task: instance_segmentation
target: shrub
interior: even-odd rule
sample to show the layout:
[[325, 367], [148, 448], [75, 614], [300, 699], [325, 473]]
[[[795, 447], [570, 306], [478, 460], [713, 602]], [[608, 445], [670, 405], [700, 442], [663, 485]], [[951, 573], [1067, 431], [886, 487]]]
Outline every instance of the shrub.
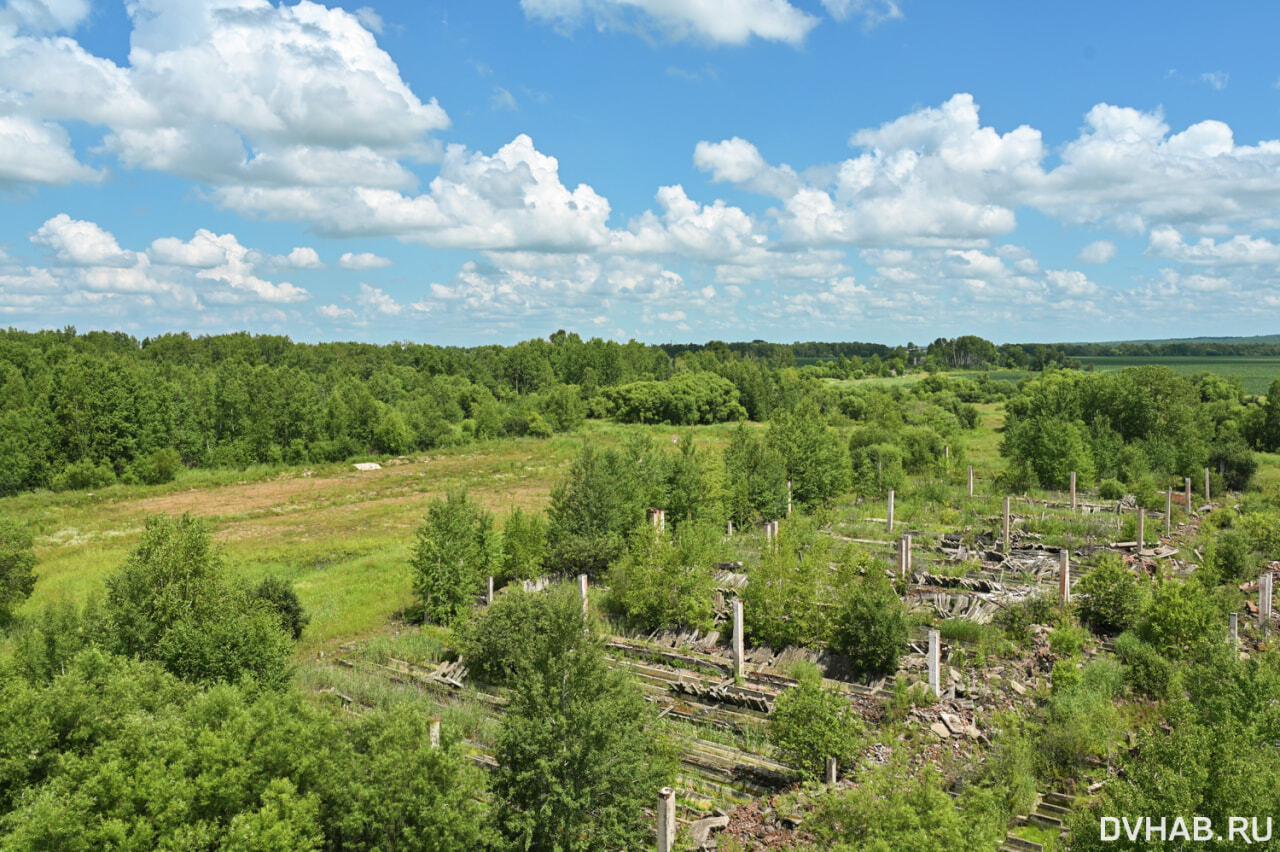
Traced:
[[137, 461], [134, 466], [134, 473], [142, 483], [152, 485], [170, 482], [175, 479], [179, 471], [183, 469], [181, 457], [177, 450], [170, 448], [164, 448], [155, 451], [149, 455]]
[[1101, 556], [1098, 565], [1077, 582], [1074, 589], [1076, 605], [1081, 621], [1097, 634], [1118, 633], [1134, 625], [1143, 607], [1145, 592], [1138, 578], [1126, 568], [1117, 555], [1107, 553]]
[[30, 596], [36, 581], [34, 570], [36, 564], [31, 533], [11, 519], [0, 517], [0, 626], [8, 623], [14, 610]]
[[1087, 635], [1085, 631], [1073, 625], [1067, 625], [1052, 630], [1049, 635], [1049, 641], [1052, 652], [1063, 657], [1073, 657], [1079, 655], [1083, 647]]
[[1177, 659], [1192, 655], [1204, 643], [1220, 642], [1226, 637], [1221, 618], [1211, 597], [1198, 582], [1166, 581], [1157, 586], [1144, 615], [1140, 630], [1141, 636], [1167, 657]]
[[500, 543], [494, 530], [491, 515], [470, 500], [464, 492], [455, 492], [430, 504], [427, 515], [417, 533], [417, 539], [410, 562], [415, 593], [422, 604], [425, 617], [435, 623], [450, 624], [471, 607], [482, 588], [486, 577], [494, 573], [500, 557]]
[[842, 766], [855, 755], [860, 747], [862, 726], [860, 718], [848, 699], [839, 692], [824, 688], [815, 672], [805, 672], [798, 683], [781, 694], [777, 699], [770, 717], [769, 736], [785, 760], [796, 768], [805, 779], [814, 780], [820, 777], [827, 757], [835, 757]]
[[1136, 692], [1156, 700], [1161, 700], [1168, 696], [1173, 674], [1173, 667], [1150, 645], [1131, 632], [1125, 632], [1115, 639], [1116, 653], [1122, 664], [1124, 682]]
[[62, 472], [54, 476], [51, 485], [54, 491], [76, 490], [105, 487], [115, 483], [116, 475], [107, 463], [95, 464], [90, 459], [84, 459], [67, 465]]
[[1120, 482], [1114, 479], [1107, 479], [1099, 483], [1099, 495], [1101, 499], [1108, 500], [1117, 500], [1122, 499], [1125, 495], [1125, 488]]
[[494, 685], [509, 685], [542, 637], [546, 635], [552, 618], [553, 595], [545, 593], [528, 593], [517, 587], [509, 587], [481, 612], [473, 615], [458, 629], [459, 650], [472, 676]]
[[253, 596], [264, 603], [278, 617], [285, 632], [298, 640], [311, 617], [306, 613], [292, 584], [280, 577], [265, 577], [253, 592]]
[[1029, 638], [1031, 625], [1048, 623], [1054, 617], [1054, 603], [1048, 595], [1032, 595], [997, 611], [992, 621], [1004, 631], [1009, 638], [1023, 642]]
[[835, 649], [849, 657], [856, 674], [869, 677], [886, 676], [896, 671], [898, 659], [906, 644], [909, 635], [906, 608], [888, 580], [878, 571], [872, 570], [854, 583], [838, 619], [832, 644]]
[[546, 524], [538, 514], [526, 513], [517, 506], [507, 517], [502, 530], [502, 551], [501, 576], [506, 582], [536, 578], [542, 574], [546, 548]]
[[1073, 688], [1081, 684], [1081, 673], [1075, 658], [1066, 658], [1055, 661], [1051, 673], [1051, 688], [1054, 693]]
[[633, 532], [628, 553], [610, 569], [608, 605], [611, 610], [625, 617], [629, 623], [646, 630], [669, 626], [705, 629], [711, 625], [713, 597], [715, 590], [710, 565], [715, 560], [720, 540], [719, 531], [707, 524], [683, 523], [674, 539], [643, 521]]

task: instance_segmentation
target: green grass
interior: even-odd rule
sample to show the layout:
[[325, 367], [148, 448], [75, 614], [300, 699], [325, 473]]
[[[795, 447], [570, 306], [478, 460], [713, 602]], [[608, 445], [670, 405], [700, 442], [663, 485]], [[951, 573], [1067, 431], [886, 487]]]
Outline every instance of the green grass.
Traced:
[[1208, 372], [1227, 377], [1238, 377], [1246, 391], [1253, 394], [1265, 395], [1272, 381], [1280, 376], [1280, 357], [1190, 356], [1085, 356], [1076, 358], [1083, 365], [1091, 365], [1095, 371], [1113, 371], [1135, 366], [1160, 365], [1168, 367], [1180, 375]]

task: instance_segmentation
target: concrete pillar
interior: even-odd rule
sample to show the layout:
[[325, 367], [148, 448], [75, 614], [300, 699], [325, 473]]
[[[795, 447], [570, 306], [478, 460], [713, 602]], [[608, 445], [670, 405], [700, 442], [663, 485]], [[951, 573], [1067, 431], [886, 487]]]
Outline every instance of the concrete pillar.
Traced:
[[1184, 480], [1185, 495], [1186, 501], [1186, 507], [1189, 518], [1192, 512], [1191, 495], [1191, 479], [1187, 476]]
[[936, 697], [941, 697], [940, 676], [940, 633], [936, 630], [929, 630], [928, 635], [928, 642], [927, 663], [929, 690]]
[[734, 599], [732, 603], [732, 645], [731, 649], [733, 662], [733, 671], [735, 680], [739, 680], [745, 677], [744, 625], [743, 620], [743, 603], [741, 599]]
[[895, 494], [894, 489], [889, 489], [887, 501], [887, 528], [889, 532], [893, 532], [894, 520], [894, 512]]
[[786, 517], [791, 517], [793, 507], [792, 496], [792, 482], [788, 478], [787, 483], [787, 504]]
[[669, 787], [665, 787], [660, 790], [659, 795], [657, 813], [657, 852], [673, 852], [675, 846], [676, 824], [675, 801], [675, 791]]
[[731, 519], [727, 523], [727, 535], [731, 537], [733, 534], [733, 524]]
[[1137, 551], [1140, 555], [1145, 546], [1145, 508], [1139, 507], [1137, 511]]
[[944, 445], [944, 457], [948, 464], [949, 464], [950, 455], [949, 450], [949, 444]]
[[441, 726], [441, 718], [435, 717], [430, 720], [429, 735], [429, 743], [431, 748], [439, 748], [440, 744]]
[[968, 496], [972, 497], [974, 493], [974, 470], [972, 465], [968, 465]]
[[588, 616], [588, 574], [579, 574], [578, 579], [579, 589], [581, 601], [582, 614], [585, 620]]
[[1060, 603], [1065, 605], [1070, 603], [1070, 559], [1068, 550], [1064, 549], [1059, 552], [1059, 595]]
[[1233, 647], [1238, 646], [1238, 613], [1232, 612], [1230, 615], [1230, 640]]
[[1259, 596], [1258, 607], [1258, 621], [1260, 629], [1266, 627], [1270, 614], [1271, 593], [1270, 572], [1260, 575], [1258, 585]]
[[487, 588], [486, 601], [488, 604], [492, 604], [494, 599], [494, 578], [489, 575], [487, 583]]
[[897, 557], [899, 574], [901, 579], [905, 580], [907, 576], [906, 553], [906, 540], [905, 536], [897, 541]]
[[827, 757], [825, 764], [825, 782], [828, 786], [837, 784], [838, 772], [837, 759], [834, 757]]
[[1211, 499], [1210, 492], [1210, 470], [1207, 466], [1204, 470], [1204, 490], [1206, 503]]
[[1006, 554], [1011, 551], [1010, 508], [1010, 499], [1007, 495], [1003, 500], [1003, 516], [1002, 529], [1003, 549]]
[[648, 517], [650, 522], [657, 530], [662, 531], [665, 529], [665, 510], [654, 508], [648, 509]]
[[906, 573], [905, 577], [909, 580], [912, 569], [912, 536], [909, 534], [904, 534], [903, 539], [904, 557]]
[[773, 534], [773, 525], [772, 521], [766, 521], [764, 524], [764, 530], [768, 549], [772, 550]]
[[1164, 523], [1164, 531], [1166, 536], [1171, 534], [1172, 500], [1172, 489], [1166, 490], [1166, 503]]
[[1072, 511], [1075, 511], [1077, 507], [1077, 474], [1074, 470], [1070, 472], [1070, 484], [1069, 488], [1070, 492], [1070, 507]]

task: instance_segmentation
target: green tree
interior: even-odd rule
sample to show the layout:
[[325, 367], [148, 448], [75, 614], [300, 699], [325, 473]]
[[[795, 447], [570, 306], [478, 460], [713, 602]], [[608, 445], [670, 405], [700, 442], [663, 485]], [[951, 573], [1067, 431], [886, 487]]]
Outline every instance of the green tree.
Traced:
[[770, 714], [769, 737], [786, 762], [793, 766], [809, 781], [821, 778], [827, 757], [835, 757], [840, 765], [845, 766], [856, 756], [860, 748], [863, 728], [860, 717], [848, 698], [836, 690], [824, 688], [817, 670], [806, 668], [800, 675], [797, 684], [779, 695]]
[[36, 581], [34, 570], [36, 559], [33, 549], [33, 539], [29, 532], [12, 519], [0, 517], [0, 627], [11, 620], [13, 611], [30, 596]]
[[598, 575], [625, 550], [627, 535], [660, 494], [660, 471], [653, 462], [647, 449], [633, 446], [623, 450], [599, 449], [585, 442], [567, 476], [552, 489], [547, 540], [549, 566], [565, 573]]
[[724, 473], [727, 511], [730, 519], [740, 528], [762, 521], [781, 518], [786, 512], [786, 463], [781, 453], [756, 434], [744, 423], [740, 423], [731, 436], [729, 445], [724, 450]]
[[576, 592], [568, 586], [551, 590], [551, 617], [519, 668], [511, 699], [499, 729], [495, 754], [499, 765], [491, 777], [500, 828], [512, 848], [528, 850], [583, 850], [640, 848], [650, 841], [651, 822], [642, 810], [673, 775], [674, 764], [659, 732], [656, 714], [624, 672], [608, 667], [600, 640], [584, 624]]
[[448, 625], [468, 611], [483, 588], [487, 576], [495, 573], [501, 558], [500, 543], [494, 529], [491, 515], [469, 499], [465, 492], [459, 491], [432, 502], [418, 532], [410, 563], [413, 574], [413, 588], [428, 620]]
[[720, 534], [718, 528], [705, 524], [683, 524], [673, 537], [643, 522], [633, 531], [628, 552], [608, 570], [609, 608], [637, 627], [648, 630], [664, 627], [693, 627], [704, 629], [710, 627], [715, 589], [711, 566], [720, 554]]
[[519, 506], [509, 513], [502, 528], [502, 565], [501, 576], [506, 582], [536, 578], [542, 574], [546, 550], [546, 524], [539, 515], [524, 512]]
[[310, 620], [310, 616], [306, 613], [292, 584], [283, 578], [273, 576], [264, 578], [253, 592], [254, 597], [264, 602], [270, 610], [274, 611], [279, 619], [283, 630], [297, 641]]
[[1125, 567], [1117, 555], [1104, 553], [1099, 558], [1098, 564], [1075, 584], [1073, 592], [1080, 619], [1096, 633], [1118, 633], [1135, 625], [1142, 611], [1145, 600], [1145, 590], [1134, 573]]
[[1198, 582], [1183, 582], [1167, 580], [1157, 585], [1146, 608], [1140, 627], [1140, 635], [1167, 657], [1178, 659], [1195, 654], [1206, 643], [1220, 642], [1226, 635], [1222, 627], [1223, 620], [1210, 596]]
[[833, 647], [848, 657], [855, 672], [866, 677], [888, 676], [896, 671], [899, 657], [905, 648], [909, 635], [906, 608], [878, 564], [872, 563], [863, 577], [854, 582], [836, 623]]
[[849, 489], [851, 485], [850, 457], [846, 446], [835, 431], [828, 427], [822, 414], [811, 400], [805, 400], [793, 410], [776, 411], [768, 432], [768, 441], [783, 457], [789, 477], [792, 481], [794, 500], [804, 506], [812, 506], [826, 502]]

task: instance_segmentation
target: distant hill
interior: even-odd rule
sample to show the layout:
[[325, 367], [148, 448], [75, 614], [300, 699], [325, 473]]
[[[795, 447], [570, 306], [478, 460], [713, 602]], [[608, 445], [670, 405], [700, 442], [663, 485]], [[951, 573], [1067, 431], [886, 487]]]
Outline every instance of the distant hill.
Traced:
[[1116, 345], [1127, 344], [1154, 345], [1196, 343], [1233, 345], [1238, 344], [1280, 344], [1280, 334], [1269, 335], [1212, 337], [1208, 336], [1184, 338], [1144, 339], [1109, 341], [1100, 342], [1100, 345]]

